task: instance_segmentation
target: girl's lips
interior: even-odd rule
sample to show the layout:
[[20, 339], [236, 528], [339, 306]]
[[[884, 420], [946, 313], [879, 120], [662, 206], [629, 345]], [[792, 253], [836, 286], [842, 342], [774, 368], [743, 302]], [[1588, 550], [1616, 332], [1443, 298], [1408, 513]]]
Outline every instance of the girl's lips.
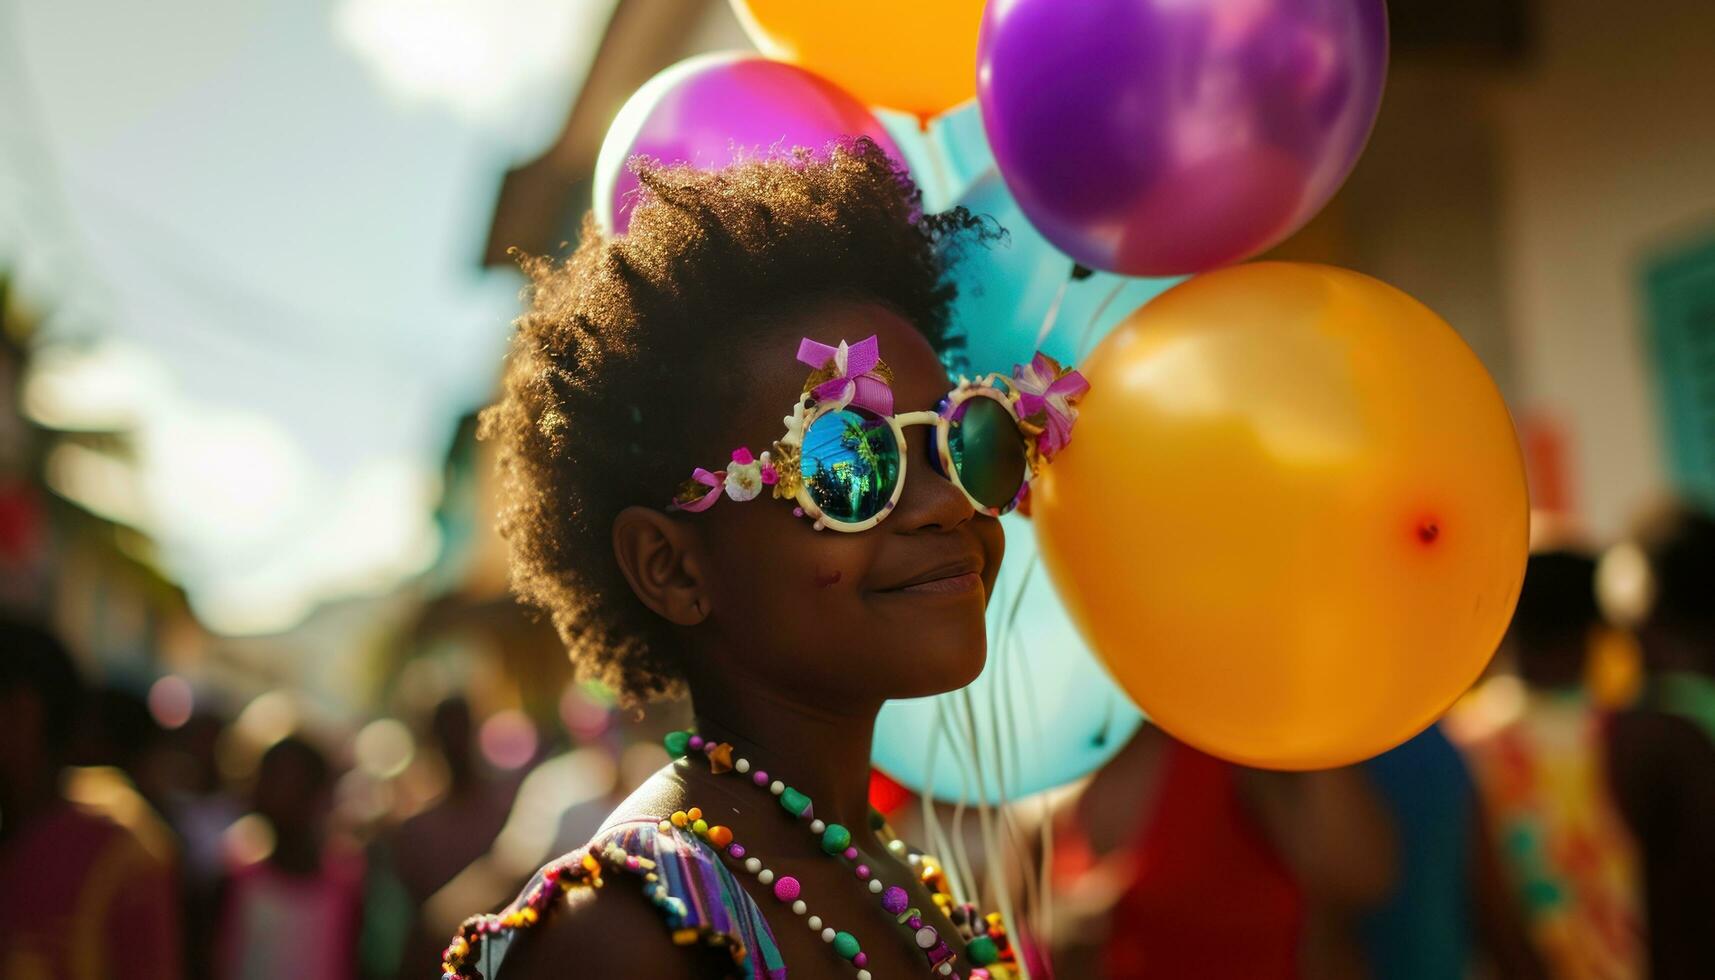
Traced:
[[884, 590], [884, 594], [909, 595], [958, 595], [982, 588], [982, 577], [975, 571], [952, 572], [945, 576], [927, 579], [892, 589]]

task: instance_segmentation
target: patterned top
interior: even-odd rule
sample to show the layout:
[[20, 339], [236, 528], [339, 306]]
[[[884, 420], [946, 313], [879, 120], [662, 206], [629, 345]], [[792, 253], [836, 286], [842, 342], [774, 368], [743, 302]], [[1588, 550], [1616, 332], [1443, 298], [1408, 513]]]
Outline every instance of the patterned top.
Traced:
[[1602, 738], [1603, 716], [1581, 694], [1570, 692], [1531, 693], [1523, 714], [1499, 729], [1465, 745], [1500, 853], [1501, 863], [1522, 906], [1532, 938], [1555, 976], [1574, 978], [1620, 978], [1645, 976], [1645, 953], [1637, 855], [1634, 842], [1611, 797]]
[[761, 911], [711, 849], [689, 832], [676, 828], [664, 831], [654, 822], [629, 820], [603, 832], [590, 844], [551, 863], [536, 873], [517, 899], [500, 913], [468, 918], [444, 954], [443, 979], [493, 978], [514, 938], [524, 929], [536, 924], [552, 904], [575, 887], [601, 887], [607, 874], [632, 876], [662, 913], [674, 942], [682, 946], [700, 942], [725, 947], [745, 980], [782, 980], [787, 975], [774, 936]]
[[[499, 913], [467, 918], [443, 954], [443, 980], [493, 980], [516, 936], [535, 925], [575, 887], [601, 887], [609, 879], [633, 878], [661, 913], [674, 943], [681, 945], [703, 944], [726, 948], [740, 980], [786, 980], [787, 971], [771, 928], [753, 898], [745, 892], [714, 850], [694, 833], [669, 823], [636, 820], [621, 823], [600, 833], [590, 844], [547, 865], [530, 880], [517, 899]], [[999, 961], [970, 973], [973, 979], [1017, 980], [1015, 962], [999, 915], [980, 916], [974, 907], [955, 903], [936, 859], [912, 850], [909, 860], [940, 909], [958, 922], [971, 924], [995, 941], [1001, 952]], [[883, 825], [882, 838], [892, 838], [891, 831]]]

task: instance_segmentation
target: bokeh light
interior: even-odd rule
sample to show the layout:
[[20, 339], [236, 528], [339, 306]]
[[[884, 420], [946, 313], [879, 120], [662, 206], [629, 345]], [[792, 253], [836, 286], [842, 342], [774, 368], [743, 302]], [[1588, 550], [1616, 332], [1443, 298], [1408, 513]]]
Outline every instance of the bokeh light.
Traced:
[[164, 729], [173, 730], [181, 727], [188, 722], [194, 710], [195, 701], [193, 689], [187, 680], [177, 675], [170, 674], [157, 679], [148, 691], [147, 702], [151, 715]]
[[538, 746], [538, 735], [534, 725], [525, 714], [515, 709], [503, 709], [482, 722], [478, 737], [479, 745], [484, 758], [492, 765], [501, 770], [512, 771], [523, 767], [534, 757]]
[[362, 728], [355, 739], [353, 750], [359, 768], [373, 778], [383, 780], [392, 778], [403, 772], [412, 760], [415, 752], [415, 740], [408, 728], [397, 719], [383, 718], [371, 722]]

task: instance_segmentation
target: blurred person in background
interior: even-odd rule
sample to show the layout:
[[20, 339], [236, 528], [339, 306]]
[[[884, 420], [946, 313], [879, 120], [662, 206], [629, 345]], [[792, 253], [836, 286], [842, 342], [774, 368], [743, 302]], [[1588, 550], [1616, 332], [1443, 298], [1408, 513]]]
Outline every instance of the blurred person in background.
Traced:
[[174, 787], [165, 800], [164, 814], [174, 830], [183, 850], [182, 880], [189, 976], [200, 979], [214, 976], [213, 960], [206, 952], [212, 948], [218, 915], [219, 886], [225, 871], [225, 832], [244, 812], [239, 800], [226, 786], [218, 766], [218, 750], [227, 722], [220, 715], [204, 710], [196, 713], [170, 736], [176, 762]]
[[1648, 521], [1639, 537], [1647, 563], [1653, 599], [1639, 630], [1647, 678], [1637, 704], [1613, 717], [1608, 740], [1615, 796], [1642, 852], [1644, 900], [1648, 924], [1649, 975], [1662, 980], [1715, 977], [1715, 519], [1684, 509]]
[[1645, 964], [1635, 845], [1613, 802], [1602, 741], [1605, 719], [1584, 686], [1590, 644], [1602, 622], [1595, 595], [1595, 560], [1585, 553], [1561, 549], [1531, 555], [1508, 638], [1525, 691], [1518, 715], [1473, 736], [1463, 745], [1481, 796], [1482, 808], [1495, 839], [1505, 888], [1523, 917], [1534, 947], [1553, 977], [1613, 980], [1643, 976]]
[[96, 978], [168, 980], [181, 976], [181, 936], [173, 867], [135, 834], [108, 817], [68, 800], [61, 789], [82, 693], [78, 672], [65, 649], [52, 635], [34, 625], [0, 619], [0, 977], [50, 980]]
[[1399, 867], [1393, 887], [1381, 904], [1361, 917], [1360, 930], [1370, 975], [1388, 980], [1458, 980], [1475, 975], [1527, 980], [1548, 976], [1534, 951], [1501, 869], [1470, 773], [1459, 752], [1437, 723], [1402, 745], [1361, 765], [1389, 814], [1397, 843]]
[[1097, 772], [1056, 821], [1053, 858], [1054, 975], [1122, 980], [1333, 980], [1366, 975], [1353, 927], [1355, 918], [1381, 900], [1393, 881], [1394, 846], [1386, 815], [1358, 769], [1286, 774], [1249, 769], [1213, 758], [1146, 724], [1114, 760]]
[[360, 933], [363, 871], [359, 855], [327, 840], [333, 776], [329, 763], [319, 749], [299, 736], [287, 736], [264, 752], [257, 771], [252, 804], [272, 830], [272, 845], [265, 857], [233, 870], [223, 887], [216, 950], [220, 965], [217, 975], [227, 980], [259, 980], [313, 977], [323, 980], [348, 980], [356, 975], [357, 940]]
[[130, 830], [161, 860], [170, 864], [178, 874], [183, 845], [164, 815], [164, 804], [171, 791], [173, 777], [166, 733], [151, 714], [144, 698], [123, 685], [109, 684], [95, 689], [85, 698], [72, 747], [72, 766], [67, 770], [66, 797], [89, 809], [98, 810]]
[[390, 869], [404, 889], [414, 915], [399, 964], [400, 977], [429, 975], [438, 969], [446, 938], [444, 932], [429, 926], [423, 910], [431, 897], [468, 866], [487, 853], [508, 818], [517, 783], [491, 778], [484, 770], [477, 748], [470, 704], [461, 696], [453, 696], [437, 704], [430, 719], [430, 737], [446, 763], [448, 784], [445, 796], [429, 808], [405, 820], [384, 841]]

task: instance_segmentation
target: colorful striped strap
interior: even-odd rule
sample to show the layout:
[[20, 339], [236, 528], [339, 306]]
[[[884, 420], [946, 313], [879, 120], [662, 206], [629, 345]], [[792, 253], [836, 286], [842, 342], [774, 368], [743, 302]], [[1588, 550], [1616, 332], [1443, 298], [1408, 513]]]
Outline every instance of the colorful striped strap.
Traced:
[[745, 893], [712, 849], [690, 832], [636, 820], [610, 828], [586, 846], [540, 869], [513, 903], [497, 914], [473, 916], [465, 921], [443, 955], [443, 980], [475, 980], [493, 976], [513, 938], [563, 903], [563, 895], [576, 887], [602, 887], [605, 872], [624, 872], [639, 878], [646, 896], [660, 909], [674, 942], [682, 945], [703, 944], [724, 946], [749, 980], [785, 980], [786, 971], [772, 931], [754, 901]]

